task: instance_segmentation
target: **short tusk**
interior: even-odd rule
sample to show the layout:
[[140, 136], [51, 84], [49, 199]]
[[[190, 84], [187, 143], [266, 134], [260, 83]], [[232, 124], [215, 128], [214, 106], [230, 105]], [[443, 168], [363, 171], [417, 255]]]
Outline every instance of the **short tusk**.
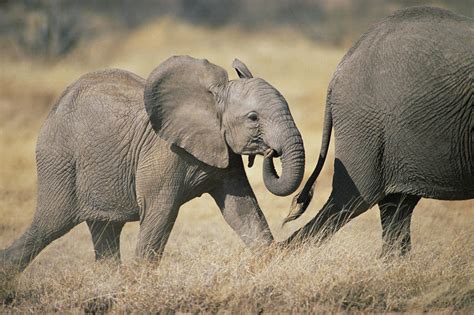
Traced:
[[272, 158], [275, 154], [276, 153], [275, 150], [274, 150], [270, 148], [271, 149], [267, 149], [264, 153], [264, 157], [265, 159], [268, 158]]

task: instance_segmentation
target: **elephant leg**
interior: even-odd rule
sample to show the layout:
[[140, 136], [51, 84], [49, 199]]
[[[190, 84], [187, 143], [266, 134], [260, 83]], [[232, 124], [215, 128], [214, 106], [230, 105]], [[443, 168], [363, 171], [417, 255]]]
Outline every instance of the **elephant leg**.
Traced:
[[[11, 246], [0, 252], [0, 269], [4, 268], [9, 270], [11, 272], [22, 272], [34, 258], [48, 245], [53, 241], [64, 235], [79, 223], [72, 220], [63, 220], [55, 219], [56, 222], [50, 222], [47, 217], [42, 217], [34, 220], [30, 227], [24, 233], [19, 239], [15, 240]], [[40, 210], [36, 211], [40, 213], [44, 211]], [[53, 219], [55, 216], [53, 213]]]
[[310, 237], [316, 237], [318, 241], [323, 241], [325, 240], [334, 234], [347, 223], [351, 220], [368, 210], [371, 207], [365, 202], [364, 202], [360, 196], [354, 196], [346, 202], [341, 203], [332, 194], [326, 203], [316, 216], [302, 228], [291, 235], [285, 243], [289, 244], [295, 241], [299, 241], [307, 239]]
[[151, 261], [159, 261], [161, 257], [178, 214], [179, 207], [169, 205], [165, 202], [159, 206], [155, 207], [151, 205], [140, 211], [144, 215], [140, 219], [140, 227], [139, 238], [136, 253], [138, 257], [141, 257]]
[[246, 245], [252, 248], [258, 248], [263, 245], [270, 245], [273, 241], [273, 237], [265, 217], [260, 208], [257, 200], [249, 183], [240, 156], [236, 160], [233, 156], [231, 161], [236, 167], [222, 178], [216, 186], [210, 193], [219, 207], [226, 221]]
[[118, 262], [120, 261], [120, 235], [125, 222], [97, 221], [87, 221], [88, 226], [92, 236], [93, 246], [94, 244], [95, 257], [97, 261], [105, 259], [112, 259]]
[[406, 254], [411, 248], [410, 224], [413, 211], [420, 198], [419, 196], [408, 195], [399, 193], [387, 195], [377, 204], [379, 205], [382, 229], [382, 236], [383, 242], [382, 255], [384, 256], [395, 251], [402, 255]]
[[49, 168], [38, 168], [38, 189], [37, 208], [31, 225], [19, 239], [15, 240], [11, 246], [0, 252], [0, 269], [4, 269], [11, 273], [23, 271], [32, 260], [49, 244], [65, 234], [81, 222], [78, 218], [78, 208], [76, 200], [74, 176], [69, 175], [73, 174], [73, 170], [54, 169], [62, 165], [56, 159], [56, 163], [49, 165]]
[[329, 198], [326, 203], [316, 216], [302, 228], [291, 235], [284, 243], [289, 244], [295, 241], [301, 241], [311, 237], [317, 237], [317, 240], [324, 241], [335, 233], [348, 222], [369, 209], [371, 206], [361, 195], [359, 191], [343, 165], [337, 159], [334, 168], [333, 185], [333, 189]]

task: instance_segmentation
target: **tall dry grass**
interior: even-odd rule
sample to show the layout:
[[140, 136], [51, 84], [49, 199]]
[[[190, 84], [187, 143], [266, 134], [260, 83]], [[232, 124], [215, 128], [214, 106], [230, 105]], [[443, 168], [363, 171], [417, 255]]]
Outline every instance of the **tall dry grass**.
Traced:
[[[321, 246], [310, 242], [292, 251], [275, 248], [263, 248], [256, 252], [247, 251], [224, 221], [211, 198], [203, 195], [182, 207], [161, 264], [155, 265], [133, 260], [133, 252], [137, 237], [138, 223], [127, 224], [122, 235], [123, 266], [94, 263], [92, 245], [86, 225], [81, 225], [43, 251], [23, 274], [10, 282], [0, 284], [0, 312], [80, 312], [84, 311], [139, 312], [282, 312], [309, 312], [357, 310], [374, 312], [389, 311], [409, 311], [472, 312], [474, 301], [474, 205], [472, 201], [452, 202], [422, 200], [415, 211], [412, 224], [413, 250], [406, 258], [384, 261], [378, 258], [381, 241], [378, 209], [372, 209], [344, 227], [333, 239]], [[343, 50], [320, 46], [289, 30], [279, 29], [269, 32], [245, 32], [231, 28], [216, 30], [176, 23], [168, 18], [126, 34], [113, 34], [82, 44], [72, 53], [56, 63], [17, 59], [6, 56], [0, 60], [0, 248], [6, 247], [26, 229], [34, 214], [36, 183], [34, 152], [37, 132], [58, 94], [70, 83], [88, 71], [112, 67], [124, 68], [146, 77], [156, 65], [172, 54], [188, 54], [204, 58], [225, 67], [234, 78], [230, 65], [234, 57], [238, 57], [248, 65], [255, 75], [263, 77], [276, 86], [288, 100], [296, 122], [302, 132], [307, 152], [307, 176], [312, 171], [319, 151], [322, 117], [327, 84], [333, 71], [343, 54]], [[281, 240], [316, 214], [330, 192], [332, 163], [328, 163], [318, 183], [316, 194], [309, 211], [296, 222], [281, 228], [282, 219], [287, 215], [290, 198], [278, 198], [266, 191], [262, 183], [260, 159], [253, 168], [248, 170], [250, 180], [276, 239]]]

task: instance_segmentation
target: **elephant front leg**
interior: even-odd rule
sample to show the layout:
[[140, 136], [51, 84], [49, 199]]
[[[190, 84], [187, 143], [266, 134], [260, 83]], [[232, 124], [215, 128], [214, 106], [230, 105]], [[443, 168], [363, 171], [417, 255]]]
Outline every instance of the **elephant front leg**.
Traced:
[[136, 252], [136, 256], [152, 261], [159, 261], [163, 253], [166, 244], [177, 217], [179, 206], [174, 205], [174, 203], [165, 201], [160, 203], [157, 201], [142, 206], [141, 212], [139, 237]]
[[242, 165], [242, 170], [224, 178], [210, 194], [214, 198], [222, 213], [226, 221], [239, 236], [246, 245], [250, 247], [258, 247], [262, 245], [268, 245], [273, 242], [273, 237], [267, 222], [259, 206], [255, 196], [246, 176]]
[[381, 219], [383, 244], [382, 251], [382, 257], [396, 252], [403, 255], [411, 250], [411, 242], [410, 229], [411, 217], [414, 209], [421, 197], [401, 194], [392, 194], [387, 196], [379, 202], [380, 215]]

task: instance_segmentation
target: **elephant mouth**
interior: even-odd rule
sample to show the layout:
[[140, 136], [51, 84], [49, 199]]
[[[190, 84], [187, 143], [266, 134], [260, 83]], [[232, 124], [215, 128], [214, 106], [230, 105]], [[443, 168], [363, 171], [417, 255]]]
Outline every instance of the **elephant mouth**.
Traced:
[[251, 168], [254, 164], [255, 159], [256, 155], [263, 155], [264, 159], [270, 158], [279, 157], [280, 155], [277, 151], [271, 148], [267, 148], [267, 149], [261, 152], [254, 154], [249, 154], [248, 161], [248, 167]]

